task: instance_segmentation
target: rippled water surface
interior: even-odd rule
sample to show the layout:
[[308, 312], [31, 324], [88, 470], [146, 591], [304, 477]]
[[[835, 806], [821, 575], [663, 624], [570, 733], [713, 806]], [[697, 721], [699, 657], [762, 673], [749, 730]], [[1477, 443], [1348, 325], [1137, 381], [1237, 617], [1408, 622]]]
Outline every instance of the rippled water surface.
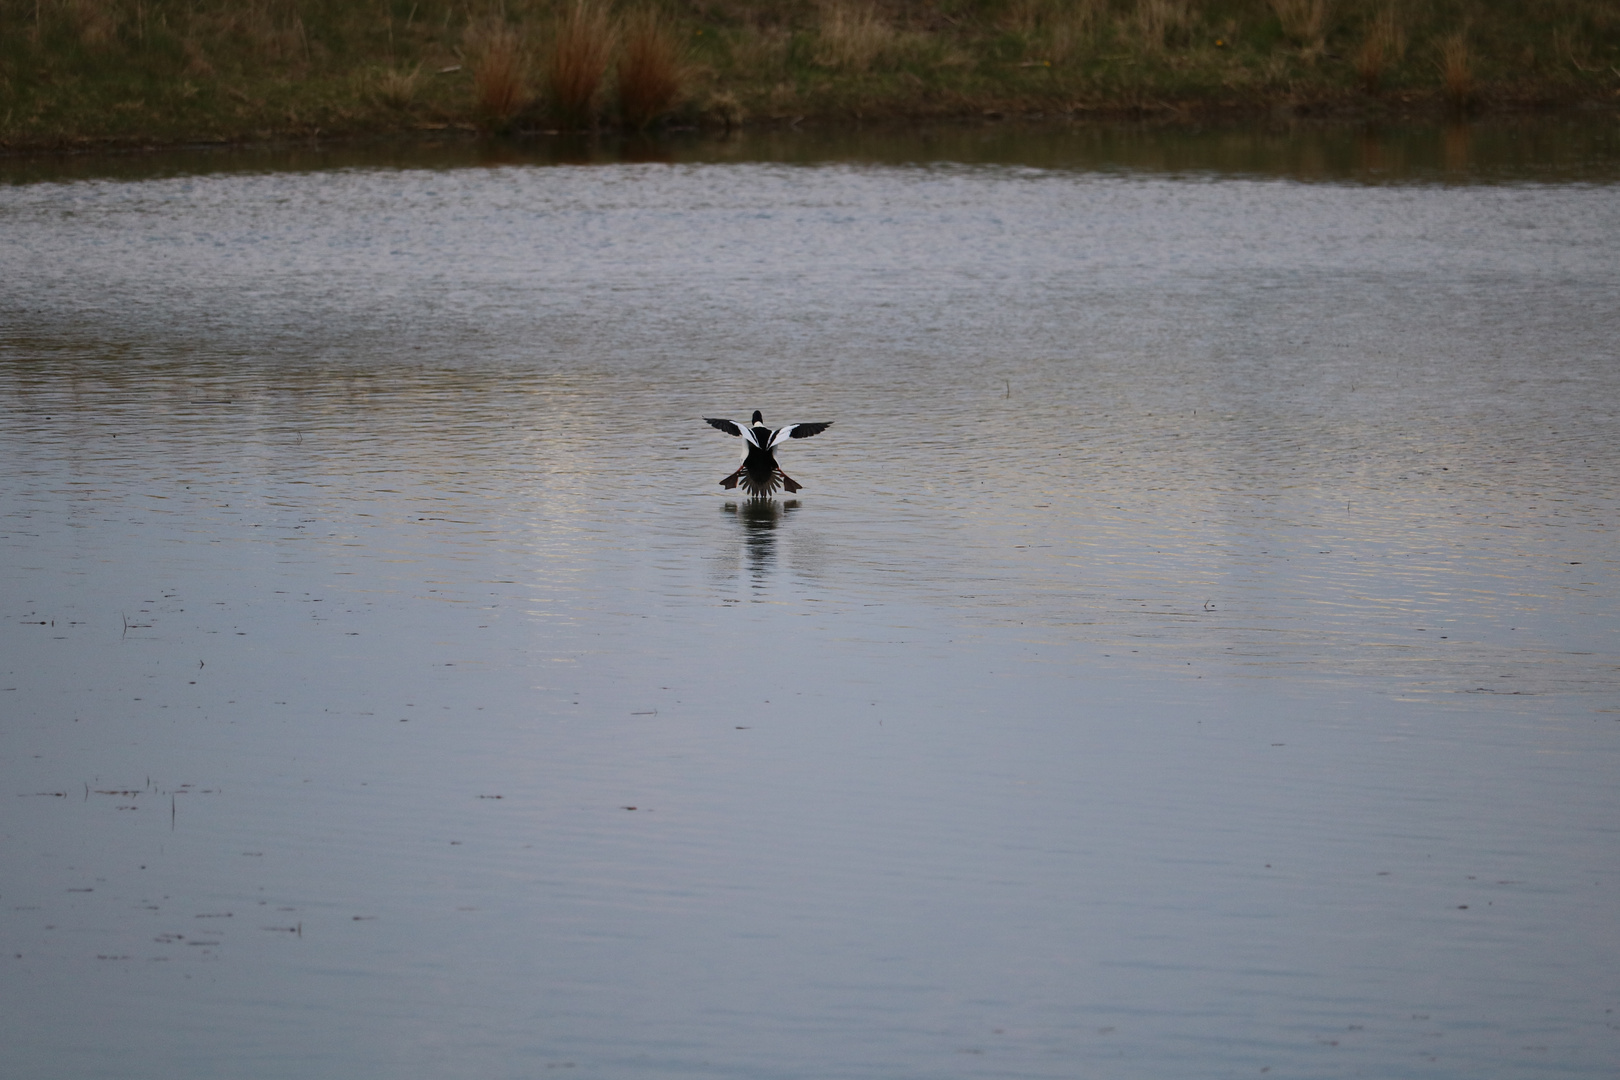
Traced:
[[[484, 155], [58, 170], [0, 188], [0, 1044], [16, 1077], [1436, 1077], [1607, 1076], [1620, 1058], [1620, 201], [1613, 162], [1474, 162], [1457, 132], [1348, 143], [1359, 166], [1259, 168], [1187, 142], [1076, 157], [1056, 135], [1018, 154], [726, 146], [648, 161]], [[804, 490], [784, 502], [742, 503], [719, 487], [741, 446], [701, 421], [758, 410], [771, 422], [835, 421], [779, 456]]]

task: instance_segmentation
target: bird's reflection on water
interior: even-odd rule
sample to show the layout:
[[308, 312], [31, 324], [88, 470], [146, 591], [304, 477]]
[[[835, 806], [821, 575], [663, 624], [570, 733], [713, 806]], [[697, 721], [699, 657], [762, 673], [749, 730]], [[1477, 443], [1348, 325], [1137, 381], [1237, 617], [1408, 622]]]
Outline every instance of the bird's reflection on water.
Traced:
[[743, 549], [749, 571], [756, 580], [763, 579], [776, 562], [777, 528], [792, 514], [800, 508], [799, 500], [778, 501], [772, 498], [752, 498], [739, 502], [725, 502], [723, 511], [736, 517], [742, 529]]

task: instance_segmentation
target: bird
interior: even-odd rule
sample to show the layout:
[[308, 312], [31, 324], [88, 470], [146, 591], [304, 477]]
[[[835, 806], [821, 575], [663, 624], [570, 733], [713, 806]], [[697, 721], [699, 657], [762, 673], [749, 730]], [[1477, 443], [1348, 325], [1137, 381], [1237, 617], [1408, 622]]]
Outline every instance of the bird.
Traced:
[[825, 431], [833, 422], [791, 424], [773, 430], [764, 423], [761, 411], [755, 410], [749, 423], [743, 424], [730, 420], [704, 417], [707, 423], [725, 433], [743, 438], [747, 444], [747, 456], [737, 470], [718, 483], [727, 490], [735, 489], [740, 482], [749, 495], [758, 498], [768, 497], [780, 487], [791, 493], [799, 491], [802, 486], [784, 473], [775, 461], [774, 448], [784, 440], [807, 438]]

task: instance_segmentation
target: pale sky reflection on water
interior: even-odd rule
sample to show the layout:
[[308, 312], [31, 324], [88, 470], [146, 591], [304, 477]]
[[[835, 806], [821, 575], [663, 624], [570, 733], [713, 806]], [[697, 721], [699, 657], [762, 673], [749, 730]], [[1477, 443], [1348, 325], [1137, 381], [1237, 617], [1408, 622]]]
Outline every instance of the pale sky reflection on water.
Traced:
[[[1598, 1075], [1617, 1058], [1616, 761], [1620, 700], [1616, 555], [1620, 204], [1607, 184], [1379, 185], [1003, 164], [687, 163], [225, 173], [33, 183], [0, 189], [0, 514], [0, 798], [0, 1041], [27, 1076], [473, 1076], [1022, 1077]], [[773, 422], [836, 421], [782, 457], [805, 491], [765, 509], [717, 488], [740, 450], [700, 420], [757, 409]]]

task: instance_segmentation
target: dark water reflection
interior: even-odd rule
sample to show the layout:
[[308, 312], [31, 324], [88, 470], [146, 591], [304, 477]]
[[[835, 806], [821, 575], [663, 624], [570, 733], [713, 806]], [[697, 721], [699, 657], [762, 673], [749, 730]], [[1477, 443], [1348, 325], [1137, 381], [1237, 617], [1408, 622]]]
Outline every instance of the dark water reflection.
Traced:
[[738, 503], [724, 503], [724, 513], [735, 516], [740, 527], [748, 571], [756, 581], [764, 581], [774, 567], [776, 559], [777, 530], [801, 505], [797, 499], [779, 501], [773, 498], [751, 498]]
[[[0, 193], [0, 943], [0, 1047], [27, 1077], [424, 1076], [1052, 1077], [1601, 1075], [1617, 1057], [1620, 672], [1619, 209], [1602, 131], [1575, 126], [1512, 137], [1301, 131], [1011, 133], [1002, 129], [670, 145], [671, 165], [585, 145], [588, 165], [554, 163], [543, 145], [318, 152], [90, 163]], [[804, 490], [792, 500], [738, 501], [719, 488], [738, 447], [700, 419], [752, 411], [837, 425], [782, 455]]]
[[280, 172], [359, 167], [431, 169], [540, 165], [741, 163], [910, 165], [929, 161], [1039, 168], [1288, 178], [1301, 181], [1410, 182], [1609, 182], [1620, 176], [1620, 127], [1610, 115], [1566, 115], [1554, 117], [1512, 117], [1441, 125], [1395, 121], [1348, 124], [1292, 119], [1199, 126], [1133, 123], [992, 122], [827, 130], [748, 130], [721, 137], [693, 132], [658, 136], [545, 136], [496, 140], [474, 138], [134, 151], [118, 155], [0, 155], [0, 182], [20, 183], [73, 178], [147, 179], [170, 175], [271, 170]]

